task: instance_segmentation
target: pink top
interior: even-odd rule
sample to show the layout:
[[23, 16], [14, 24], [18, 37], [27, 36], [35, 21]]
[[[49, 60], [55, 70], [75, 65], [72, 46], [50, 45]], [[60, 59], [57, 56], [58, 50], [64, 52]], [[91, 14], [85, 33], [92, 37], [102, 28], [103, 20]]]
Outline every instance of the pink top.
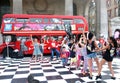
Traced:
[[82, 47], [81, 49], [78, 45], [75, 45], [76, 49], [76, 54], [77, 56], [81, 56], [82, 55], [81, 52]]

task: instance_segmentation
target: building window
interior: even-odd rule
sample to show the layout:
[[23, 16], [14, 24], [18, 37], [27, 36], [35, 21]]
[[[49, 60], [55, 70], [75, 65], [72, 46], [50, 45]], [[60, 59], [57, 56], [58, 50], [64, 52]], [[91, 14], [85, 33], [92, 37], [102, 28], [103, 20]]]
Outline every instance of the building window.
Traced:
[[111, 0], [107, 0], [106, 4], [108, 8], [111, 7]]
[[114, 0], [114, 4], [117, 5], [118, 5], [118, 1], [120, 0]]
[[108, 18], [111, 18], [111, 10], [108, 10]]
[[119, 7], [115, 8], [114, 14], [116, 15], [114, 16], [118, 16], [118, 8]]

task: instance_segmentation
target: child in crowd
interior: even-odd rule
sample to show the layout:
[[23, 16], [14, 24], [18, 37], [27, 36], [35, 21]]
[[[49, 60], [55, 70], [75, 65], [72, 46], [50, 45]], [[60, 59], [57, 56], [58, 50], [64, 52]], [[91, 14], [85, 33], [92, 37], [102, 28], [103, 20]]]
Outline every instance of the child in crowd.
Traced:
[[77, 69], [79, 69], [81, 61], [81, 46], [78, 42], [75, 44], [76, 52], [77, 64]]
[[116, 41], [113, 37], [109, 37], [108, 40], [109, 45], [108, 43], [108, 45], [98, 50], [101, 51], [106, 50], [101, 61], [100, 60], [100, 65], [98, 71], [98, 75], [96, 77], [96, 81], [99, 77], [101, 79], [102, 78], [101, 73], [103, 66], [106, 62], [108, 63], [108, 67], [111, 73], [112, 74], [111, 79], [115, 80], [116, 79], [114, 73], [112, 66], [112, 63], [114, 55], [116, 55], [117, 42]]
[[[87, 72], [88, 63], [87, 52], [86, 47], [87, 43], [87, 39], [85, 35], [84, 30], [80, 38], [79, 43], [81, 46], [81, 54], [82, 54], [81, 58], [83, 61], [83, 69], [81, 71], [84, 76]], [[94, 68], [93, 63], [92, 64], [92, 71], [96, 71]]]
[[71, 58], [69, 70], [71, 67], [71, 66], [75, 65], [77, 69], [77, 64], [76, 53], [76, 49], [74, 44], [71, 48], [70, 55]]
[[62, 63], [64, 67], [67, 65], [68, 58], [66, 48], [64, 47], [62, 47], [61, 52], [61, 57]]
[[44, 58], [43, 59], [44, 47], [44, 40], [41, 39], [41, 42], [39, 47], [41, 52], [41, 54], [40, 61], [43, 62]]
[[67, 40], [63, 40], [61, 45], [63, 48], [64, 46], [66, 51], [68, 58], [70, 54], [70, 49], [68, 45], [68, 41]]
[[34, 48], [32, 59], [35, 58], [36, 62], [39, 61], [38, 55], [39, 56], [40, 54], [41, 58], [41, 60], [43, 55], [40, 49], [40, 43], [39, 43], [37, 38], [34, 38], [34, 40], [32, 39], [32, 35], [31, 38]]
[[86, 46], [86, 42], [87, 42], [85, 35], [83, 31], [83, 37], [82, 35], [79, 41], [80, 46], [81, 44], [81, 53], [83, 57], [83, 69], [81, 71], [84, 76], [87, 72], [88, 62], [87, 55]]

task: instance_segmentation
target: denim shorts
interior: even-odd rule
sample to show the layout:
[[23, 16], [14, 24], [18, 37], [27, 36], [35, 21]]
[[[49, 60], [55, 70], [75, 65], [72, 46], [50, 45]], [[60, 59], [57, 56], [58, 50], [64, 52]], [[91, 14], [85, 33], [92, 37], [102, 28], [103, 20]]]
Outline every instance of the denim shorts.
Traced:
[[95, 53], [90, 53], [92, 54], [88, 54], [87, 57], [89, 59], [98, 57], [97, 56], [97, 54]]

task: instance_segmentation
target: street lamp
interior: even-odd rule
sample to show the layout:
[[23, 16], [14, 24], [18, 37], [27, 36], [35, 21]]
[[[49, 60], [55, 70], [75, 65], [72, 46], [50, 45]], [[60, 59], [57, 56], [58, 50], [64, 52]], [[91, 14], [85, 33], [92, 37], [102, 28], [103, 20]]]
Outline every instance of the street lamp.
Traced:
[[6, 38], [5, 42], [7, 46], [7, 56], [6, 58], [7, 60], [12, 58], [9, 57], [9, 45], [10, 39], [8, 38]]

